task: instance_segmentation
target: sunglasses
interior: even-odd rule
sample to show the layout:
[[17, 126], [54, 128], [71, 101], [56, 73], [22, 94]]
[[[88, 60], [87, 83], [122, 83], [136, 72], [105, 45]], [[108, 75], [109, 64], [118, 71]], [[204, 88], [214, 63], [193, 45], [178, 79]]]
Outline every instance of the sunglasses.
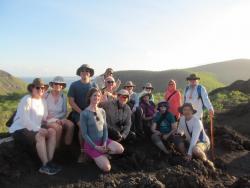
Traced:
[[63, 84], [59, 83], [54, 83], [54, 85], [58, 85], [63, 86]]
[[146, 89], [151, 90], [153, 89], [150, 87], [146, 87]]
[[126, 88], [133, 88], [133, 86], [126, 86]]
[[108, 84], [113, 84], [115, 82], [113, 81], [107, 81]]
[[94, 112], [94, 115], [96, 119], [96, 121], [100, 121], [100, 118], [98, 117], [96, 112]]
[[119, 96], [124, 99], [128, 99], [128, 96], [124, 95]]
[[45, 87], [41, 87], [37, 86], [36, 88], [35, 86], [36, 90], [45, 90]]

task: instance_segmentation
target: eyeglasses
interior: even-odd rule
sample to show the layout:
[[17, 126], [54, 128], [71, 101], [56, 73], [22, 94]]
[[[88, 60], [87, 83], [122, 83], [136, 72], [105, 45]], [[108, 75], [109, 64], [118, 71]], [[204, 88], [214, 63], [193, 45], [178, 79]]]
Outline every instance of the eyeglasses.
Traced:
[[146, 89], [151, 90], [153, 89], [150, 87], [146, 87]]
[[35, 86], [36, 90], [45, 90], [45, 87], [41, 87], [37, 86], [36, 88]]
[[108, 84], [113, 84], [115, 82], [113, 81], [107, 81]]
[[97, 122], [98, 121], [101, 119], [97, 116], [97, 113], [95, 112], [93, 112]]
[[126, 88], [133, 88], [133, 86], [126, 86]]

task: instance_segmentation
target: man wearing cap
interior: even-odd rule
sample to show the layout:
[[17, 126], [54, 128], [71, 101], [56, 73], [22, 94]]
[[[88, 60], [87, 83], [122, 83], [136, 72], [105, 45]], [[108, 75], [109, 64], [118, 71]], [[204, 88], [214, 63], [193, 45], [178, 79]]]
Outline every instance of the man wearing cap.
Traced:
[[200, 85], [199, 82], [200, 78], [195, 75], [197, 74], [191, 74], [191, 75], [186, 78], [186, 79], [189, 83], [189, 85], [185, 88], [184, 93], [184, 103], [191, 103], [193, 106], [197, 111], [195, 114], [195, 115], [198, 119], [202, 119], [203, 115], [203, 110], [204, 108], [208, 109], [210, 117], [213, 117], [214, 113], [214, 110], [212, 105], [208, 96], [208, 94], [204, 86]]
[[[99, 76], [94, 79], [94, 83], [97, 85], [97, 89], [98, 87], [101, 91], [104, 87], [105, 89], [105, 81], [107, 77], [113, 77], [114, 71], [112, 68], [107, 68], [104, 74], [103, 74]], [[114, 83], [114, 87], [113, 91], [116, 91], [120, 86], [121, 82], [119, 79]]]
[[[205, 153], [209, 150], [210, 145], [210, 141], [208, 136], [207, 136], [203, 126], [202, 121], [195, 116], [194, 115], [197, 111], [194, 109], [192, 104], [190, 103], [185, 103], [181, 108], [180, 106], [179, 111], [182, 115], [180, 119], [179, 126], [177, 132], [180, 136], [185, 136], [183, 137], [176, 137], [175, 142], [175, 144], [177, 148], [185, 157], [189, 162], [193, 157], [196, 157], [202, 160], [206, 164], [210, 166], [210, 167], [214, 169], [213, 163], [207, 159], [207, 157]], [[186, 148], [188, 148], [187, 152]]]
[[[71, 113], [70, 118], [74, 123], [78, 125], [78, 126], [80, 130], [80, 114], [88, 105], [86, 99], [88, 91], [93, 87], [96, 87], [95, 84], [92, 84], [90, 79], [94, 74], [94, 69], [90, 68], [90, 66], [86, 64], [84, 64], [78, 68], [76, 72], [76, 75], [80, 76], [82, 78], [80, 80], [73, 82], [70, 86], [68, 93], [69, 103], [72, 109]], [[84, 152], [81, 148], [81, 153], [79, 157], [78, 162], [80, 163], [84, 161]], [[83, 148], [83, 142], [81, 134], [81, 131], [79, 131], [79, 140], [81, 147], [82, 148]]]
[[112, 139], [119, 142], [126, 139], [130, 133], [131, 123], [131, 113], [132, 113], [129, 107], [126, 103], [127, 103], [129, 98], [129, 92], [123, 89], [117, 93], [117, 100], [115, 100], [102, 104], [102, 108], [105, 110], [106, 114], [106, 118], [108, 126], [109, 136]]

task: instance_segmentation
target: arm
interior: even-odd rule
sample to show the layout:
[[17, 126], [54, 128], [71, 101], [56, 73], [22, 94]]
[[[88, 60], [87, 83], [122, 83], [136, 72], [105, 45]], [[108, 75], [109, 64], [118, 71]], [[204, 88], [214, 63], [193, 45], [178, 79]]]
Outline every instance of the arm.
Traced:
[[152, 133], [155, 134], [161, 135], [161, 132], [156, 129], [157, 128], [157, 124], [154, 122], [151, 128]]
[[81, 113], [82, 110], [78, 107], [79, 106], [75, 103], [74, 98], [70, 97], [69, 98], [69, 103], [72, 109], [79, 113]]
[[86, 113], [84, 112], [83, 111], [80, 115], [80, 128], [82, 135], [82, 136], [86, 142], [88, 142], [94, 149], [96, 146], [96, 145], [91, 139], [88, 134], [88, 126], [86, 122], [88, 122], [88, 118]]
[[[130, 131], [131, 125], [132, 124], [131, 121], [131, 113], [132, 113], [129, 107], [127, 107], [125, 113], [127, 113], [127, 115], [126, 119], [124, 123], [125, 123], [124, 126], [124, 130], [122, 132], [122, 137], [125, 138], [126, 138]], [[124, 113], [123, 115], [125, 115]]]
[[205, 88], [202, 86], [201, 89], [201, 93], [203, 102], [205, 106], [208, 110], [210, 110], [214, 111], [213, 107], [210, 100], [207, 92]]
[[164, 134], [163, 137], [164, 140], [167, 140], [172, 134], [176, 133], [177, 129], [177, 123], [175, 122], [176, 123], [172, 123], [171, 128], [172, 126], [172, 130], [167, 134]]
[[192, 151], [198, 140], [202, 129], [202, 125], [200, 121], [197, 120], [195, 123], [195, 125], [193, 125], [192, 136], [190, 143], [190, 145], [188, 151], [188, 155], [192, 156]]
[[178, 109], [182, 104], [182, 97], [180, 92], [178, 91], [177, 90], [176, 98], [177, 112], [178, 115], [177, 116], [178, 120], [180, 117], [180, 112], [179, 114]]

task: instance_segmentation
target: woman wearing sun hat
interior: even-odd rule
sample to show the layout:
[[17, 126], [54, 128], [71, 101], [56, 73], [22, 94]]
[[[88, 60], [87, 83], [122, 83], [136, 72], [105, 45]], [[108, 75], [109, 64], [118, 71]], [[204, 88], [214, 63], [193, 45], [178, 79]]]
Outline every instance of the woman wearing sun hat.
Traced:
[[9, 129], [9, 131], [13, 136], [16, 142], [23, 144], [25, 148], [26, 147], [35, 148], [38, 155], [42, 163], [42, 167], [39, 170], [40, 173], [44, 173], [49, 175], [53, 175], [59, 172], [61, 170], [53, 164], [53, 166], [51, 162], [53, 158], [56, 145], [56, 133], [54, 129], [50, 128], [46, 129], [41, 126], [46, 123], [47, 116], [48, 114], [46, 101], [43, 98], [44, 92], [48, 89], [48, 85], [47, 85], [39, 78], [35, 78], [31, 84], [29, 84], [27, 88], [29, 93], [22, 98], [17, 108], [17, 111], [12, 124]]
[[72, 141], [74, 128], [74, 123], [69, 120], [66, 119], [67, 111], [67, 98], [65, 94], [63, 93], [63, 89], [66, 88], [66, 83], [63, 78], [64, 77], [58, 76], [56, 76], [49, 84], [51, 88], [45, 95], [45, 99], [47, 103], [48, 108], [47, 127], [49, 127], [55, 129], [57, 137], [57, 146], [59, 146], [61, 137], [64, 128], [65, 130], [65, 140], [64, 140], [66, 145], [70, 145]]

